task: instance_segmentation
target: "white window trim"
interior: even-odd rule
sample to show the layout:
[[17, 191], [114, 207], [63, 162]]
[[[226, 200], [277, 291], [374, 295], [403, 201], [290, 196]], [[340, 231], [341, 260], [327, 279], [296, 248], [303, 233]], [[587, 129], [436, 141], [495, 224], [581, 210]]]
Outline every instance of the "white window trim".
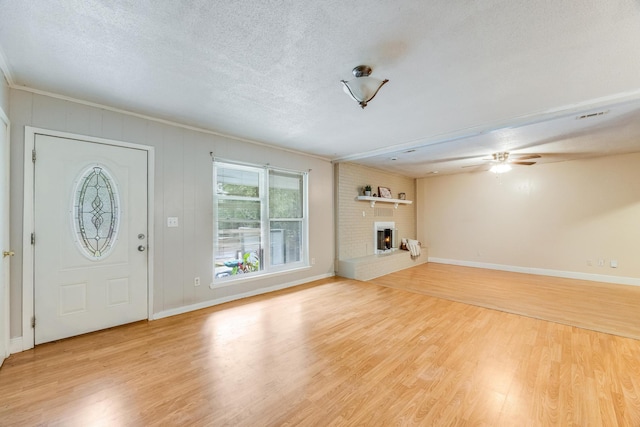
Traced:
[[[213, 157], [213, 189], [213, 207], [214, 215], [217, 215], [217, 204], [218, 200], [217, 187], [217, 175], [216, 164], [227, 165], [235, 168], [253, 171], [261, 170], [259, 188], [261, 197], [255, 199], [263, 201], [261, 207], [261, 245], [263, 249], [263, 265], [260, 271], [234, 275], [216, 279], [215, 270], [215, 257], [217, 248], [218, 230], [218, 223], [217, 218], [213, 216], [213, 275], [212, 288], [227, 286], [241, 282], [245, 282], [262, 277], [298, 271], [302, 269], [310, 268], [309, 257], [309, 252], [308, 183], [308, 172], [274, 167], [268, 165], [264, 166]], [[298, 174], [302, 176], [303, 182], [302, 218], [298, 219], [269, 219], [269, 171]], [[283, 264], [271, 267], [270, 252], [270, 222], [275, 221], [289, 221], [302, 222], [301, 242], [302, 252], [300, 261]]]

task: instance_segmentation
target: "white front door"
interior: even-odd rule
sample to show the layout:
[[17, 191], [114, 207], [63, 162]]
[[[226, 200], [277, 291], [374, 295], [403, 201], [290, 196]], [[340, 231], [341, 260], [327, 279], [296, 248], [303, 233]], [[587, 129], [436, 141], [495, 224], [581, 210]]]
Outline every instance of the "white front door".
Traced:
[[147, 152], [138, 149], [37, 134], [35, 140], [34, 213], [34, 288], [35, 344], [51, 341], [148, 318], [147, 195]]
[[9, 266], [11, 251], [9, 247], [9, 148], [8, 121], [0, 109], [0, 222], [0, 247], [3, 253], [0, 262], [0, 366], [9, 353]]

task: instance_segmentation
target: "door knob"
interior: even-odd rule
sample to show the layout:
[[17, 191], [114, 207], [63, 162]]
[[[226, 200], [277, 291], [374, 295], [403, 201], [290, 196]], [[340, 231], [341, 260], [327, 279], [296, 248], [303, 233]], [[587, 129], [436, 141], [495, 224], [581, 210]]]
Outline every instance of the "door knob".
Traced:
[[3, 258], [9, 256], [13, 256], [16, 254], [12, 251], [3, 251]]
[[144, 252], [146, 248], [145, 247], [144, 245], [139, 245], [138, 247], [138, 251], [143, 252]]

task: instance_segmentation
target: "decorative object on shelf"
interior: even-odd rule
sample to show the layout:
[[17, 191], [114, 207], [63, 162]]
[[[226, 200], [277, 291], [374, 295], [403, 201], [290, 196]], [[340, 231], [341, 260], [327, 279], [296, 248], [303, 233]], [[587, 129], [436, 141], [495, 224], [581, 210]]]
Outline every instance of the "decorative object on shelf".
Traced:
[[364, 195], [367, 196], [371, 196], [371, 192], [372, 188], [371, 185], [365, 185], [364, 188]]
[[399, 197], [397, 197], [401, 200], [405, 200], [406, 198], [406, 194], [404, 193], [399, 193]]
[[380, 80], [370, 77], [372, 70], [372, 68], [366, 65], [358, 65], [351, 71], [356, 78], [350, 81], [341, 80], [344, 86], [342, 89], [364, 109], [368, 104], [376, 95], [382, 86], [388, 82], [388, 79]]
[[373, 193], [372, 197], [378, 197], [376, 193]]
[[392, 194], [390, 189], [386, 187], [378, 187], [378, 191], [381, 198], [386, 198], [390, 199], [392, 198]]

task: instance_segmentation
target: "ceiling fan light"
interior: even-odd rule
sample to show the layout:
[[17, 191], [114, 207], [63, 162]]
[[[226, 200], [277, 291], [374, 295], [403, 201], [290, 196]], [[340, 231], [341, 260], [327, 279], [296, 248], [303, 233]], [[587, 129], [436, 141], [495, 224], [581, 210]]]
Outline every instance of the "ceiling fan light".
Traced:
[[494, 164], [490, 169], [490, 172], [497, 174], [499, 174], [507, 172], [511, 170], [512, 168], [510, 164], [504, 163]]

